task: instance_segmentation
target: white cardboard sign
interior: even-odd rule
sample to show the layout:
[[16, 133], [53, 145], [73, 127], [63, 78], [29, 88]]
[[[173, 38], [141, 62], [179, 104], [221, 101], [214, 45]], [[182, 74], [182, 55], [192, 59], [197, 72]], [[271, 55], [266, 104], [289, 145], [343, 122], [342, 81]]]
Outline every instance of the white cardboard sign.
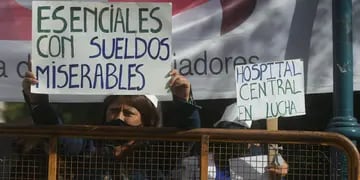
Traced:
[[237, 101], [237, 105], [239, 110], [239, 120], [256, 120], [280, 117], [281, 116], [286, 117], [304, 115], [305, 113], [304, 82], [303, 62], [299, 59], [293, 60], [275, 61], [271, 62], [236, 66], [235, 71]]
[[147, 94], [164, 95], [169, 94], [165, 88], [168, 79], [166, 75], [171, 70], [171, 41], [172, 19], [172, 8], [171, 3], [113, 3], [91, 2], [47, 1], [34, 1], [32, 15], [32, 71], [39, 80], [38, 85], [32, 87], [32, 92], [38, 93], [61, 94], [96, 94], [100, 95], [111, 94]]

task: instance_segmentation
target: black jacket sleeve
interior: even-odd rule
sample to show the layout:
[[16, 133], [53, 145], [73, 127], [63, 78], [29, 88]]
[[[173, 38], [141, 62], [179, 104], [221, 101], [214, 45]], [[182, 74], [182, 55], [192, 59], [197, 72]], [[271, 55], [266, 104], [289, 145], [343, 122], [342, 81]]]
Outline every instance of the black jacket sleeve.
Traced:
[[[31, 103], [29, 99], [25, 93], [22, 95], [24, 95], [25, 101], [31, 112], [31, 114], [33, 121], [35, 125], [62, 125], [63, 123], [60, 117], [53, 108], [50, 104], [48, 100], [47, 95], [42, 95], [44, 96], [41, 101], [39, 101], [35, 103]], [[81, 138], [72, 138], [60, 137], [59, 140], [61, 153], [62, 152], [66, 154], [78, 154], [81, 152], [85, 152], [94, 151], [94, 149], [92, 141], [90, 140], [85, 139]]]
[[173, 98], [175, 111], [173, 113], [173, 118], [175, 121], [176, 127], [181, 128], [189, 129], [194, 128], [200, 128], [201, 126], [201, 122], [199, 112], [200, 106], [196, 105], [194, 101], [186, 102], [175, 97]]
[[49, 103], [48, 99], [48, 95], [37, 95], [40, 97], [36, 103], [30, 101], [30, 99], [23, 91], [23, 95], [26, 103], [31, 113], [31, 114], [34, 124], [41, 125], [55, 125], [62, 124], [62, 122], [60, 118], [53, 108], [51, 106]]

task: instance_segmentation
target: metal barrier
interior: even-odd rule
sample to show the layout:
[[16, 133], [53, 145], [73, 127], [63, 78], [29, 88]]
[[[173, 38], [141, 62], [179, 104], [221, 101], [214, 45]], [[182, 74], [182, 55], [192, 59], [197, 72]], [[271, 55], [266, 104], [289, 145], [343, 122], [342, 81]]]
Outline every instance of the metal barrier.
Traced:
[[[343, 136], [335, 133], [302, 131], [278, 131], [222, 129], [200, 129], [182, 130], [170, 128], [136, 128], [101, 126], [62, 126], [0, 126], [0, 136], [12, 138], [17, 137], [14, 141], [14, 153], [1, 155], [0, 162], [0, 179], [109, 179], [203, 179], [267, 179], [272, 177], [265, 171], [268, 163], [268, 152], [272, 150], [269, 146], [275, 144], [282, 157], [290, 165], [285, 179], [341, 179], [343, 173], [347, 173], [348, 179], [359, 179], [359, 154], [353, 143]], [[91, 151], [74, 154], [68, 153], [61, 143], [66, 138], [76, 142], [85, 139], [96, 144]], [[132, 148], [121, 155], [114, 157], [115, 144], [125, 140], [134, 142]], [[339, 163], [339, 157], [345, 157], [348, 169], [341, 169]]]

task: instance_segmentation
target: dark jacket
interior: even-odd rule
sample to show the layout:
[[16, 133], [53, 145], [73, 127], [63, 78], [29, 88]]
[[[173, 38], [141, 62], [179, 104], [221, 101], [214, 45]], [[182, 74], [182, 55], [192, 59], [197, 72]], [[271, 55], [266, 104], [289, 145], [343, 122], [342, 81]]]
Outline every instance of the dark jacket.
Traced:
[[[200, 128], [200, 118], [198, 110], [201, 108], [193, 102], [189, 103], [174, 98], [174, 108], [177, 110], [173, 112], [174, 121], [176, 122], [176, 127], [179, 128], [185, 129]], [[46, 100], [38, 104], [34, 105], [30, 105], [27, 97], [25, 96], [26, 103], [29, 105], [33, 119], [34, 123], [37, 125], [62, 125], [63, 123], [60, 117]], [[65, 154], [77, 154], [83, 152], [91, 152], [96, 149], [93, 141], [90, 141], [86, 139], [80, 138], [61, 138], [60, 140], [61, 148]]]

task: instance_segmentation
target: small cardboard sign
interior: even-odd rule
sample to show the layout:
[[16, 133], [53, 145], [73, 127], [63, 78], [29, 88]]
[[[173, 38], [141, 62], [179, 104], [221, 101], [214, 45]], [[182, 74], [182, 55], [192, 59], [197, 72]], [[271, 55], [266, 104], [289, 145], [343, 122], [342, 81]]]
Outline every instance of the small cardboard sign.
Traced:
[[254, 120], [276, 118], [281, 116], [286, 117], [304, 115], [305, 113], [304, 83], [303, 62], [299, 58], [294, 60], [286, 60], [255, 64], [239, 65], [235, 67], [236, 92], [237, 96], [237, 104], [239, 112], [239, 120]]

